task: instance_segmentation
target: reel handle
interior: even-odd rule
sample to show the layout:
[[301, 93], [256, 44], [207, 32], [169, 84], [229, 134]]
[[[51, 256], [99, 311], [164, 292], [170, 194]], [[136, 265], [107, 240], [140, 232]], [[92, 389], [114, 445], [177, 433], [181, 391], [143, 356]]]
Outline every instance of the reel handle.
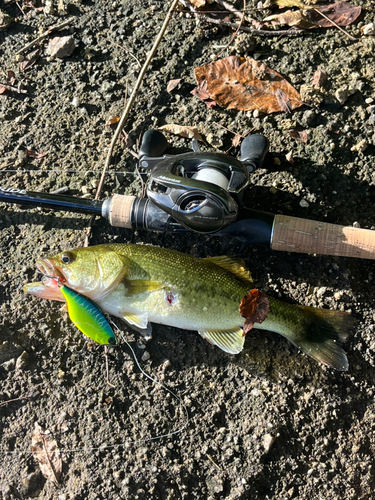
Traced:
[[139, 158], [141, 161], [143, 157], [162, 157], [168, 147], [168, 143], [164, 135], [160, 132], [154, 129], [149, 129], [151, 130], [146, 131], [142, 138], [142, 140], [139, 151]]
[[241, 152], [240, 161], [245, 164], [249, 172], [261, 167], [263, 163], [265, 157], [269, 149], [270, 144], [268, 139], [264, 136], [260, 134], [251, 134], [244, 139], [241, 144]]

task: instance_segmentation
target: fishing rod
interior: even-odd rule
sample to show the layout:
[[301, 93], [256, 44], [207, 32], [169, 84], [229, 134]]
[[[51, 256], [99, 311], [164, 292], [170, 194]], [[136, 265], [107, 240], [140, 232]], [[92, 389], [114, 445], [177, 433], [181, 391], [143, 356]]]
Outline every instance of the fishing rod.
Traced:
[[244, 243], [258, 245], [275, 250], [302, 253], [375, 259], [375, 231], [327, 223], [306, 219], [263, 212], [243, 207], [243, 197], [249, 185], [249, 174], [262, 165], [269, 148], [269, 140], [261, 134], [248, 135], [242, 142], [240, 160], [222, 153], [200, 151], [197, 143], [193, 140], [193, 151], [177, 155], [164, 155], [168, 145], [163, 134], [155, 130], [149, 130], [144, 134], [139, 152], [140, 167], [150, 171], [146, 198], [117, 194], [105, 200], [93, 200], [76, 197], [0, 187], [0, 202], [30, 206], [34, 206], [104, 217], [112, 226], [129, 229], [179, 233], [189, 231], [220, 236], [226, 236], [240, 240]]

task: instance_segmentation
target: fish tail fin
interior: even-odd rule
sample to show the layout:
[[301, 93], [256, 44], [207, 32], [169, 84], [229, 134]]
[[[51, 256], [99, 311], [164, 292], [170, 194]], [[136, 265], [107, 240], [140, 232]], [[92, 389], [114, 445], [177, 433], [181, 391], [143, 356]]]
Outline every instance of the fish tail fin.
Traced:
[[326, 365], [340, 371], [347, 371], [349, 367], [347, 357], [341, 345], [347, 338], [350, 332], [355, 325], [356, 321], [350, 314], [342, 311], [335, 311], [303, 306], [297, 306], [303, 316], [303, 320], [300, 324], [299, 331], [287, 338], [309, 356]]

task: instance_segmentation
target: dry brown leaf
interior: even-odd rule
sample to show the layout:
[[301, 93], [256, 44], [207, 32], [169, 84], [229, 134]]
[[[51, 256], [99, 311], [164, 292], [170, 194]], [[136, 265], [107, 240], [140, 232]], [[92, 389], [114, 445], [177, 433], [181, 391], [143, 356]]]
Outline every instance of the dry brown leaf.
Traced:
[[294, 164], [294, 154], [292, 149], [291, 151], [287, 153], [285, 157], [288, 162], [292, 164]]
[[313, 87], [317, 88], [321, 88], [324, 87], [327, 80], [327, 75], [325, 71], [321, 70], [316, 70], [313, 77], [312, 83]]
[[190, 0], [190, 3], [197, 8], [200, 8], [206, 5], [206, 0]]
[[159, 130], [186, 138], [199, 140], [203, 142], [203, 140], [200, 134], [196, 128], [197, 127], [187, 126], [182, 126], [175, 124], [168, 124], [163, 126], [159, 127]]
[[305, 8], [305, 4], [304, 4], [299, 0], [273, 0], [273, 2], [272, 3], [279, 6], [280, 7], [297, 7], [301, 9]]
[[305, 130], [301, 131], [300, 131], [296, 129], [290, 129], [288, 131], [291, 136], [299, 142], [306, 144], [307, 144], [308, 140], [307, 132]]
[[116, 124], [120, 121], [120, 117], [118, 116], [111, 115], [108, 119], [106, 123], [105, 124], [106, 127]]
[[25, 59], [21, 62], [20, 67], [21, 71], [25, 71], [30, 68], [35, 64], [39, 57], [41, 50], [39, 48], [35, 50], [26, 55]]
[[361, 7], [353, 5], [347, 2], [338, 2], [333, 4], [317, 6], [315, 10], [311, 9], [305, 12], [312, 22], [316, 24], [319, 27], [323, 27], [328, 28], [335, 26], [318, 13], [317, 10], [322, 12], [334, 22], [341, 27], [347, 26], [355, 22], [361, 13]]
[[199, 82], [197, 87], [191, 91], [191, 94], [203, 101], [209, 108], [216, 106], [216, 102], [211, 98], [209, 93], [207, 89], [207, 83], [204, 79], [200, 84]]
[[52, 439], [37, 422], [32, 437], [32, 442], [31, 447], [33, 455], [39, 464], [40, 470], [45, 477], [50, 480], [57, 486], [62, 472], [62, 462], [59, 449], [56, 441]]
[[270, 22], [274, 26], [286, 25], [291, 27], [296, 26], [302, 29], [307, 29], [316, 28], [315, 24], [310, 18], [306, 16], [305, 12], [301, 10], [295, 11], [289, 10], [280, 14], [270, 15], [263, 20], [266, 22]]
[[[256, 110], [267, 114], [284, 110], [286, 102], [291, 110], [303, 105], [300, 95], [297, 90], [284, 79], [280, 74], [269, 68], [263, 63], [250, 58], [231, 56], [193, 69], [199, 87], [206, 83], [207, 94], [223, 108], [243, 111]], [[280, 105], [280, 96], [283, 101]]]
[[167, 85], [167, 92], [172, 92], [179, 84], [182, 80], [182, 78], [178, 78], [180, 79], [174, 79], [169, 81]]
[[243, 138], [243, 136], [236, 134], [232, 140], [232, 145], [235, 147], [237, 147]]
[[35, 159], [40, 159], [48, 155], [48, 153], [38, 153], [34, 150], [30, 150], [26, 149], [25, 151], [28, 156]]

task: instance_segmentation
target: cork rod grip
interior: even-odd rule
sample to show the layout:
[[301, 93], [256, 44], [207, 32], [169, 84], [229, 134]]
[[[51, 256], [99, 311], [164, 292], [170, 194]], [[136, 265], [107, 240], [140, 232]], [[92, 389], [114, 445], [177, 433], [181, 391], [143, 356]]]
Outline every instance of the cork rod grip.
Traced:
[[303, 253], [319, 254], [360, 258], [375, 259], [375, 231], [347, 226], [343, 226], [287, 216], [275, 215], [273, 230], [271, 240], [271, 249], [276, 250]]
[[113, 195], [109, 209], [108, 218], [110, 224], [115, 227], [121, 227], [130, 229], [132, 228], [131, 217], [131, 213], [133, 204], [136, 199], [135, 196], [119, 195]]

